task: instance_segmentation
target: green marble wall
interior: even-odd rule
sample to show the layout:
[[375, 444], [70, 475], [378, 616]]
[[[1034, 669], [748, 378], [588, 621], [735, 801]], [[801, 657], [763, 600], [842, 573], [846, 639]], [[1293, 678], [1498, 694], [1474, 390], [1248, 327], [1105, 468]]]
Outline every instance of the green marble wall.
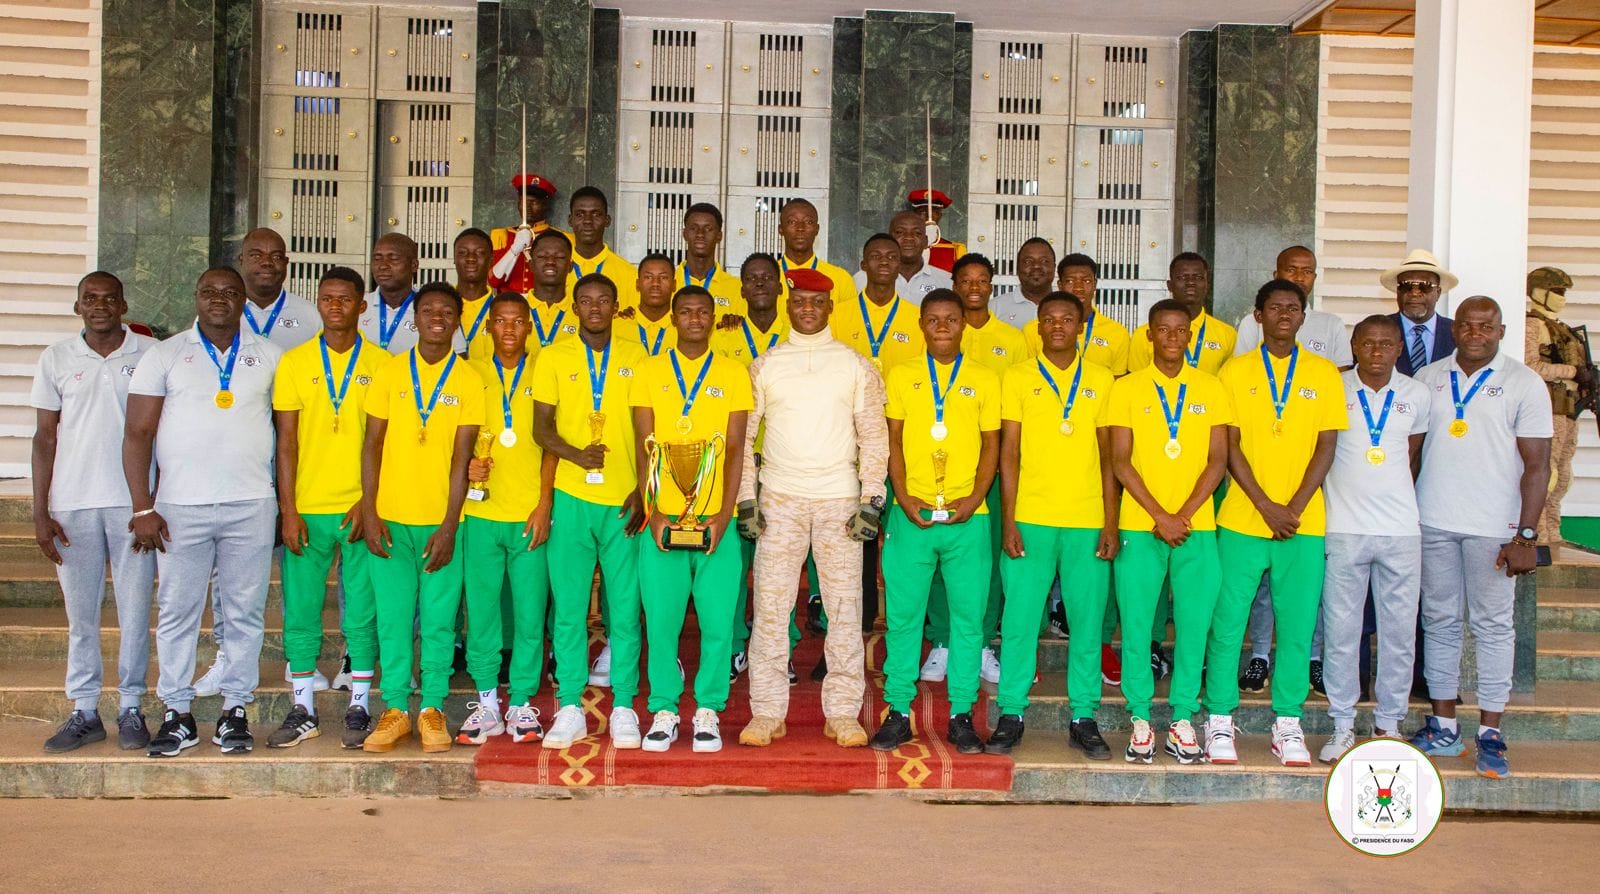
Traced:
[[[527, 102], [528, 168], [555, 181], [560, 192], [552, 207], [550, 218], [558, 227], [565, 224], [569, 192], [590, 181], [590, 96], [592, 9], [588, 0], [502, 0], [479, 3], [474, 222], [484, 228], [514, 224], [520, 217], [509, 182], [521, 165], [521, 104]], [[609, 148], [611, 183], [596, 183], [614, 192], [615, 148]], [[612, 139], [614, 144], [615, 90], [612, 86]], [[613, 49], [611, 83], [615, 84], [615, 53]]]
[[1179, 238], [1184, 247], [1207, 252], [1212, 264], [1214, 313], [1226, 320], [1236, 320], [1251, 306], [1256, 288], [1270, 276], [1278, 251], [1294, 243], [1314, 244], [1318, 79], [1318, 44], [1315, 36], [1294, 36], [1286, 26], [1221, 25], [1212, 32], [1191, 32], [1180, 45], [1186, 93], [1180, 118]]
[[616, 9], [594, 9], [592, 23], [587, 145], [587, 184], [597, 186], [614, 200], [616, 194], [620, 74], [620, 11]]
[[892, 214], [904, 206], [907, 192], [927, 181], [925, 153], [925, 109], [931, 108], [935, 185], [952, 196], [955, 205], [943, 216], [943, 228], [952, 239], [965, 239], [970, 99], [971, 27], [948, 14], [869, 10], [861, 20], [836, 19], [831, 191], [830, 255], [837, 264], [857, 260], [861, 242], [872, 233], [885, 229]]
[[102, 22], [102, 82], [99, 265], [123, 278], [132, 316], [165, 330], [185, 325], [192, 316], [193, 284], [209, 263], [212, 248], [213, 102], [216, 57], [217, 7], [213, 0], [104, 0]]
[[260, 61], [254, 36], [260, 32], [260, 4], [251, 0], [216, 0], [216, 38], [214, 42], [213, 166], [211, 188], [211, 256], [224, 263], [235, 263], [244, 234], [255, 226], [259, 161]]

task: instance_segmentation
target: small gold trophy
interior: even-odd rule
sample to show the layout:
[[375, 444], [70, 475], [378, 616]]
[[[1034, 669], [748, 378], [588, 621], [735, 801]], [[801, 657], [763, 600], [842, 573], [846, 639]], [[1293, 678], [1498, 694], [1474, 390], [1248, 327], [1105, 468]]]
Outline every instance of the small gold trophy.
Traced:
[[[490, 455], [491, 446], [495, 436], [487, 430], [487, 427], [481, 427], [474, 446], [474, 457], [480, 459], [486, 458]], [[466, 499], [476, 501], [486, 501], [489, 497], [487, 479], [480, 481], [469, 481], [469, 485], [466, 495]]]
[[936, 449], [932, 454], [933, 471], [936, 491], [934, 508], [931, 512], [931, 521], [936, 522], [948, 522], [950, 513], [946, 505], [945, 486], [948, 455], [943, 449]]
[[702, 509], [696, 507], [703, 493], [711, 490], [719, 469], [719, 460], [725, 452], [725, 441], [721, 433], [714, 433], [710, 439], [677, 443], [662, 443], [652, 435], [646, 439], [648, 473], [647, 486], [648, 510], [653, 513], [657, 511], [663, 465], [684, 499], [684, 510], [676, 519], [668, 524], [663, 533], [661, 544], [665, 549], [674, 549], [707, 551], [710, 546], [709, 528], [703, 524]]
[[[588, 415], [591, 432], [591, 446], [600, 444], [603, 440], [606, 417], [604, 413], [597, 410]], [[592, 469], [586, 471], [585, 482], [589, 484], [604, 484], [604, 478], [602, 469]]]

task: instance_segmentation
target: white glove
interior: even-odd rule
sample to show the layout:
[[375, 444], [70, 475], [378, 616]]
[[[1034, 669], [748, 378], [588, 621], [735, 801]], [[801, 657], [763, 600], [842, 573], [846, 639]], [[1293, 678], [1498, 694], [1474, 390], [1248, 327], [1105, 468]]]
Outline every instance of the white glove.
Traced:
[[523, 227], [519, 227], [516, 232], [516, 235], [512, 243], [511, 251], [516, 254], [520, 254], [526, 251], [530, 246], [532, 242], [533, 236], [531, 228]]
[[499, 283], [505, 283], [510, 277], [515, 268], [517, 261], [528, 248], [532, 240], [531, 230], [526, 228], [519, 228], [509, 248], [495, 264], [492, 270], [493, 278]]

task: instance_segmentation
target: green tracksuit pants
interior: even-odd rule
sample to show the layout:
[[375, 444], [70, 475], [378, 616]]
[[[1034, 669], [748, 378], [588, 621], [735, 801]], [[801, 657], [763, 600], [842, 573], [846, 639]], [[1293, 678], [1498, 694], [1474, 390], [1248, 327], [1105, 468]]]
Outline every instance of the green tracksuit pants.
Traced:
[[346, 543], [348, 531], [340, 528], [344, 514], [304, 514], [308, 539], [299, 556], [285, 549], [282, 561], [284, 600], [284, 647], [291, 671], [302, 673], [313, 671], [322, 646], [326, 583], [333, 560], [338, 557], [346, 602], [341, 626], [353, 671], [374, 671], [378, 651], [375, 602], [370, 568], [374, 558], [362, 543]]
[[[1197, 712], [1202, 669], [1220, 582], [1220, 570], [1215, 531], [1193, 531], [1180, 547], [1173, 548], [1147, 531], [1123, 530], [1121, 549], [1114, 563], [1117, 602], [1128, 628], [1141, 631], [1151, 625], [1167, 579], [1171, 581], [1176, 634], [1171, 688], [1168, 697], [1173, 720], [1190, 719]], [[1122, 643], [1122, 688], [1131, 718], [1150, 720], [1155, 679], [1146, 644], [1125, 634]]]
[[[1095, 556], [1100, 529], [1064, 528], [1018, 523], [1025, 554], [1017, 558], [1003, 557], [1000, 567], [1007, 598], [1001, 624], [1003, 661], [997, 699], [1001, 713], [1022, 715], [1029, 703], [1028, 696], [1037, 666], [1039, 620], [1054, 579], [1059, 573], [1067, 622], [1072, 630], [1098, 630], [1102, 626], [1111, 564]], [[1073, 719], [1092, 717], [1101, 700], [1100, 642], [1093, 636], [1072, 638], [1069, 642], [1067, 684]]]
[[[521, 705], [538, 692], [543, 662], [545, 620], [550, 594], [546, 544], [530, 550], [531, 538], [524, 535], [525, 522], [490, 520], [468, 516], [463, 523], [467, 669], [479, 692], [497, 688], [507, 627], [512, 628], [508, 704]], [[508, 578], [511, 598], [508, 612], [504, 597]]]
[[883, 555], [886, 625], [885, 700], [892, 709], [908, 714], [915, 695], [921, 656], [922, 635], [932, 583], [937, 570], [949, 593], [949, 662], [946, 686], [953, 715], [970, 711], [978, 691], [981, 651], [983, 647], [983, 617], [990, 590], [989, 581], [992, 567], [989, 518], [977, 515], [960, 524], [939, 523], [923, 529], [914, 524], [897, 508], [889, 515]]
[[375, 592], [377, 630], [382, 672], [381, 694], [388, 707], [407, 711], [413, 690], [410, 683], [415, 653], [413, 648], [414, 634], [420, 635], [421, 708], [443, 708], [453, 668], [455, 621], [462, 597], [464, 561], [458, 527], [452, 561], [432, 573], [423, 572], [429, 558], [423, 555], [427, 542], [439, 526], [417, 526], [386, 522], [392, 541], [387, 559], [373, 557], [370, 563], [372, 585]]
[[598, 563], [602, 574], [608, 641], [611, 648], [611, 680], [615, 707], [631, 707], [637, 693], [642, 642], [636, 544], [624, 534], [627, 518], [621, 507], [592, 503], [558, 491], [553, 496], [551, 533], [546, 545], [552, 600], [552, 637], [557, 667], [558, 706], [579, 705], [589, 670], [587, 620], [594, 569]]
[[[737, 599], [733, 614], [731, 649], [730, 655], [745, 651], [750, 635], [750, 626], [748, 617], [750, 589], [750, 575], [755, 549], [755, 541], [747, 540], [737, 535], [730, 524], [730, 532], [724, 539], [738, 539], [741, 566]], [[789, 633], [791, 656], [802, 635], [795, 619], [795, 609], [791, 608]], [[808, 556], [807, 569], [814, 574], [814, 567]]]
[[[648, 649], [649, 711], [678, 711], [684, 685], [678, 667], [679, 647], [688, 605], [692, 597], [700, 632], [700, 652], [694, 680], [695, 706], [720, 712], [726, 709], [729, 687], [728, 670], [732, 653], [731, 618], [738, 597], [739, 547], [725, 535], [712, 552], [660, 549], [645, 532], [638, 540], [638, 573]], [[729, 526], [733, 541], [741, 540]]]
[[1277, 717], [1300, 717], [1309, 691], [1309, 667], [1311, 641], [1319, 612], [1325, 567], [1325, 544], [1323, 536], [1299, 534], [1281, 541], [1238, 533], [1224, 528], [1218, 530], [1218, 554], [1223, 572], [1208, 645], [1205, 705], [1211, 714], [1231, 714], [1239, 704], [1238, 676], [1243, 642], [1250, 609], [1264, 572], [1269, 576], [1275, 631], [1277, 657], [1271, 682], [1272, 705]]
[[[985, 499], [987, 518], [976, 516], [971, 520], [987, 522], [989, 528], [991, 564], [988, 579], [988, 596], [981, 623], [981, 637], [985, 646], [997, 635], [1002, 603], [1002, 589], [998, 566], [1001, 554], [1002, 519], [998, 475]], [[935, 577], [928, 601], [926, 636], [933, 645], [948, 645], [949, 636], [949, 613], [946, 590], [943, 580]]]

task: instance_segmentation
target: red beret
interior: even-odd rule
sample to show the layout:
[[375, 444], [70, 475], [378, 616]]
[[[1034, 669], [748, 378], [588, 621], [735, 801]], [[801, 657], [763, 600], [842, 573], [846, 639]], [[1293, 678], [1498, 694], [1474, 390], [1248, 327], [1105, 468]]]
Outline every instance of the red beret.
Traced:
[[785, 276], [786, 284], [791, 291], [823, 292], [830, 293], [834, 286], [833, 280], [822, 272], [806, 267], [798, 267], [788, 271]]
[[[928, 204], [929, 190], [925, 189], [918, 189], [911, 192], [908, 197], [908, 202], [915, 207], [925, 208]], [[953, 203], [949, 196], [938, 190], [932, 190], [932, 205], [942, 209], [948, 207]]]
[[512, 187], [514, 192], [523, 193], [533, 191], [541, 193], [547, 198], [553, 198], [557, 191], [555, 184], [542, 176], [535, 174], [520, 174], [512, 177]]

